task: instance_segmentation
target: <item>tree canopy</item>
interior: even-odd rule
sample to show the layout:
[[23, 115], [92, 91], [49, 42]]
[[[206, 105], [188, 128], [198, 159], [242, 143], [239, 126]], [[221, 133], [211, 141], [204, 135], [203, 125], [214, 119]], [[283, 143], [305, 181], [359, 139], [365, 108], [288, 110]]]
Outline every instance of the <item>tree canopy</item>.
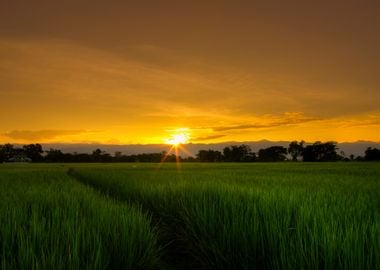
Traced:
[[183, 162], [253, 162], [257, 161], [262, 162], [277, 162], [289, 160], [296, 161], [302, 157], [302, 161], [309, 162], [338, 161], [350, 161], [354, 160], [361, 161], [380, 161], [380, 149], [368, 147], [363, 158], [358, 155], [355, 159], [352, 154], [349, 159], [338, 154], [337, 142], [323, 142], [318, 141], [312, 144], [307, 144], [303, 141], [291, 141], [288, 148], [281, 146], [272, 146], [260, 149], [257, 153], [253, 152], [249, 146], [244, 144], [240, 145], [232, 145], [224, 148], [222, 152], [217, 150], [210, 149], [206, 150], [199, 150], [195, 157], [190, 156], [185, 158], [178, 157], [174, 154], [168, 154], [164, 151], [159, 153], [147, 153], [127, 155], [120, 152], [116, 152], [112, 155], [100, 149], [95, 149], [91, 154], [85, 153], [64, 153], [58, 149], [51, 149], [44, 151], [40, 144], [31, 144], [20, 147], [16, 147], [11, 144], [0, 145], [0, 163], [5, 162], [160, 162], [164, 160], [167, 162], [175, 162], [179, 160]]

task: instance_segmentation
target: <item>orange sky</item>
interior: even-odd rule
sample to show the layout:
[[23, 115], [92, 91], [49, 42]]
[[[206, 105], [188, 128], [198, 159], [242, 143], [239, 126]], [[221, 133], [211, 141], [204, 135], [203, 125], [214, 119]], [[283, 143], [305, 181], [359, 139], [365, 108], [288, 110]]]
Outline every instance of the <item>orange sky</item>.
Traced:
[[0, 143], [61, 142], [69, 143], [94, 142], [115, 144], [142, 143], [163, 143], [175, 133], [186, 133], [189, 142], [212, 143], [226, 141], [285, 140], [324, 140], [348, 141], [365, 140], [380, 141], [380, 49], [380, 3], [374, 0], [289, 1], [145, 1], [101, 1], [95, 0], [39, 1], [12, 1], [0, 1]]

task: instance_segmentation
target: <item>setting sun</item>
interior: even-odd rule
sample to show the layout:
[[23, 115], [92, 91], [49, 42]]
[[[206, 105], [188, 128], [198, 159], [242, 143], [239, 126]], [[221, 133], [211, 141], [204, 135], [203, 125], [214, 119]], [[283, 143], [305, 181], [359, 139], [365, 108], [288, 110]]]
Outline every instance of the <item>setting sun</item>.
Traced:
[[188, 135], [183, 133], [178, 133], [180, 134], [173, 134], [172, 137], [166, 140], [166, 143], [169, 144], [176, 146], [187, 143], [188, 139]]

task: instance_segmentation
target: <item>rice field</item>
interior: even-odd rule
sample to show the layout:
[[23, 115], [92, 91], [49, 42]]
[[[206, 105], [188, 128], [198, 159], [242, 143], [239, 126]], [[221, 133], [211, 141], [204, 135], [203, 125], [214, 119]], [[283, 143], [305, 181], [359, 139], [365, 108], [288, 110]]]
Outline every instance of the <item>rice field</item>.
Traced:
[[0, 269], [380, 269], [380, 163], [351, 163], [254, 163], [182, 164], [178, 167], [174, 164], [67, 164], [63, 165], [33, 164], [4, 164], [0, 166]]
[[106, 198], [90, 188], [86, 187], [69, 177], [64, 170], [47, 167], [31, 168], [27, 167], [17, 168], [0, 168], [0, 269], [155, 269], [160, 257], [160, 250], [157, 243], [157, 230], [151, 223], [150, 216], [144, 213], [137, 207], [131, 207], [110, 198]]

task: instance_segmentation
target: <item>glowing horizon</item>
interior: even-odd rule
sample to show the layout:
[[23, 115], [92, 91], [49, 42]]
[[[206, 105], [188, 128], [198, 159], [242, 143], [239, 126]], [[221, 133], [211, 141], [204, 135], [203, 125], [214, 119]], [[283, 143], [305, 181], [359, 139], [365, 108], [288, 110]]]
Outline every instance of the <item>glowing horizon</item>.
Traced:
[[[216, 143], [232, 141], [288, 141], [295, 140], [353, 142], [361, 140], [380, 142], [380, 77], [376, 75], [380, 67], [376, 57], [380, 43], [378, 3], [368, 0], [341, 3], [337, 0], [328, 1], [328, 6], [322, 3], [263, 3], [259, 1], [221, 1], [217, 4], [207, 1], [192, 4], [170, 0], [148, 5], [119, 0], [112, 4], [97, 2], [68, 0], [63, 2], [17, 1], [0, 5], [0, 143], [68, 143], [135, 144], [164, 144], [171, 140], [185, 141], [191, 143]], [[173, 135], [182, 133], [184, 138], [173, 139]]]

